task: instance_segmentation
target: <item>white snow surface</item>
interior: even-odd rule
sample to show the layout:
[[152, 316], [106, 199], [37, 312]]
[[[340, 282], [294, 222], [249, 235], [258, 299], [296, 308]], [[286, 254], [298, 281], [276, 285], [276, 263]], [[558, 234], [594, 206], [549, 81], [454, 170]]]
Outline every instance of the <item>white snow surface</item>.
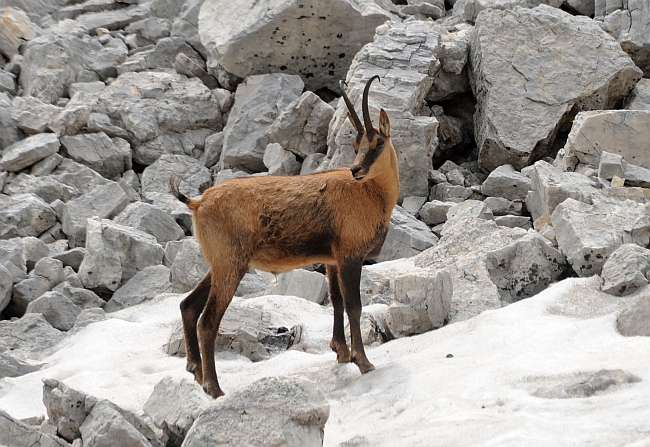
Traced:
[[[330, 403], [330, 416], [325, 428], [324, 446], [635, 446], [650, 446], [650, 337], [624, 337], [616, 331], [616, 311], [639, 298], [616, 298], [599, 292], [597, 279], [566, 279], [534, 297], [428, 333], [367, 348], [368, 357], [378, 369], [362, 376], [354, 364], [338, 364], [328, 346], [331, 335], [332, 310], [296, 297], [264, 296], [240, 302], [269, 311], [277, 324], [304, 324], [306, 337], [296, 348], [256, 364], [241, 356], [218, 354], [217, 368], [222, 388], [228, 393], [266, 376], [297, 376], [309, 378], [319, 386]], [[107, 320], [94, 323], [66, 338], [55, 352], [41, 360], [47, 364], [39, 371], [21, 377], [0, 379], [0, 408], [18, 419], [46, 414], [42, 399], [42, 378], [55, 378], [84, 393], [109, 400], [139, 414], [156, 384], [166, 376], [192, 379], [185, 369], [185, 360], [166, 356], [162, 348], [180, 317], [178, 305], [183, 295], [164, 294], [144, 304], [111, 314]], [[641, 378], [642, 382], [620, 386], [587, 398], [559, 399], [538, 398], [531, 394], [540, 388], [574, 380], [602, 369], [623, 369]], [[394, 272], [409, 268], [408, 264], [387, 264], [385, 268]]]

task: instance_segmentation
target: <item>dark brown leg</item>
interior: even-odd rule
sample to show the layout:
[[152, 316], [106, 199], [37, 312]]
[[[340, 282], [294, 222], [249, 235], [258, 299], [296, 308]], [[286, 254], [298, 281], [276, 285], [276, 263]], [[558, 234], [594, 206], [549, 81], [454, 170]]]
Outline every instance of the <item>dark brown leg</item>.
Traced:
[[349, 261], [342, 265], [339, 277], [342, 285], [342, 289], [345, 306], [349, 321], [351, 338], [351, 359], [359, 368], [362, 374], [366, 373], [375, 369], [366, 356], [361, 336], [360, 323], [360, 318], [362, 307], [360, 297], [360, 282], [362, 267], [362, 260]]
[[331, 349], [337, 353], [337, 361], [341, 363], [350, 362], [350, 351], [345, 340], [344, 325], [344, 306], [339, 281], [339, 270], [337, 266], [327, 265], [326, 271], [329, 282], [330, 299], [332, 303], [334, 316], [333, 331], [332, 339], [330, 343]]
[[197, 323], [207, 301], [210, 292], [211, 284], [211, 274], [208, 272], [195, 288], [180, 304], [185, 340], [186, 351], [187, 355], [187, 371], [193, 373], [196, 381], [200, 384], [202, 383], [202, 370], [200, 352], [197, 334]]
[[203, 389], [214, 398], [224, 395], [219, 385], [217, 375], [214, 356], [215, 350], [215, 343], [220, 323], [224, 314], [232, 299], [238, 285], [247, 269], [229, 265], [229, 270], [219, 269], [221, 273], [217, 273], [216, 269], [212, 273], [212, 285], [206, 306], [198, 324], [199, 340], [202, 362]]

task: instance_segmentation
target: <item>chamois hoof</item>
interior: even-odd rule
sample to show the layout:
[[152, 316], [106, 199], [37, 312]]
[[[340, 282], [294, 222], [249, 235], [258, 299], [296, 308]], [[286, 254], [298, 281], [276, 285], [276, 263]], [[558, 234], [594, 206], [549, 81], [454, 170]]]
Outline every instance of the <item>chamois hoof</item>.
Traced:
[[374, 370], [375, 370], [375, 366], [368, 361], [360, 361], [356, 358], [352, 360], [358, 367], [361, 373], [361, 374], [365, 374]]
[[215, 399], [225, 395], [225, 394], [220, 388], [218, 385], [216, 387], [212, 385], [208, 384], [205, 384], [202, 386], [204, 391], [209, 395]]

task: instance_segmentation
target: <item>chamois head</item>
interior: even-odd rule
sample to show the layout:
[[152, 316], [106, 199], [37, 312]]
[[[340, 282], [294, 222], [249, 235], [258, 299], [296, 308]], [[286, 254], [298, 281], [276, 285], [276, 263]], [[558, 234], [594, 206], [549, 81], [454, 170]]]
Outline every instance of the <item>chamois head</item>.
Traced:
[[353, 147], [357, 155], [350, 169], [355, 180], [362, 182], [371, 179], [380, 173], [381, 169], [377, 168], [378, 163], [376, 163], [384, 153], [384, 149], [391, 145], [390, 140], [390, 125], [388, 117], [385, 111], [381, 109], [378, 129], [374, 127], [371, 120], [368, 105], [368, 95], [371, 83], [380, 77], [376, 75], [367, 81], [363, 94], [362, 103], [362, 110], [364, 121], [363, 125], [355, 110], [344, 89], [344, 82], [340, 80], [339, 84], [343, 98], [348, 108], [348, 118], [357, 132], [357, 135], [353, 143]]

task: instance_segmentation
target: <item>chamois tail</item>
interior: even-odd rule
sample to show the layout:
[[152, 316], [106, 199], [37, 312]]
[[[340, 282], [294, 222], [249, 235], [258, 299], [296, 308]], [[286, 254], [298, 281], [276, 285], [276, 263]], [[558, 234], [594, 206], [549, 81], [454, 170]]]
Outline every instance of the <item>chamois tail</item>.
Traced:
[[197, 201], [192, 199], [181, 193], [179, 189], [182, 178], [174, 172], [171, 176], [169, 181], [169, 185], [171, 193], [181, 202], [186, 205], [193, 211], [197, 204]]

